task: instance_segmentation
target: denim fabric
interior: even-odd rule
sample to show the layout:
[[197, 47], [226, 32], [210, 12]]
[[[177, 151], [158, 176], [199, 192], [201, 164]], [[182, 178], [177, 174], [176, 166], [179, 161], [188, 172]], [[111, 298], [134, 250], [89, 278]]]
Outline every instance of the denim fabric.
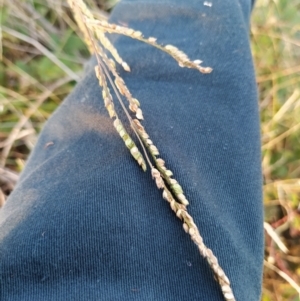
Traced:
[[[21, 176], [19, 183], [0, 212], [0, 276], [1, 286], [0, 297], [1, 301], [64, 300], [109, 300], [170, 301], [195, 300], [216, 301], [223, 300], [220, 290], [207, 264], [182, 228], [182, 224], [162, 198], [149, 173], [144, 173], [132, 158], [114, 128], [103, 105], [101, 93], [92, 67], [96, 62], [92, 59], [86, 75], [46, 124]], [[173, 44], [187, 53], [190, 58], [204, 60], [203, 66], [211, 66], [214, 72], [205, 75], [190, 69], [182, 68], [169, 56], [147, 45], [125, 37], [111, 36], [121, 56], [131, 67], [131, 73], [118, 69], [134, 96], [140, 100], [145, 119], [144, 125], [167, 164], [183, 187], [190, 202], [188, 208], [200, 230], [206, 244], [213, 250], [232, 283], [232, 287], [238, 301], [256, 301], [260, 299], [263, 254], [263, 243], [259, 124], [256, 86], [248, 36], [252, 0], [211, 0], [211, 8], [199, 0], [127, 1], [120, 2], [114, 11], [110, 21], [140, 30], [147, 36], [156, 37], [161, 44]]]

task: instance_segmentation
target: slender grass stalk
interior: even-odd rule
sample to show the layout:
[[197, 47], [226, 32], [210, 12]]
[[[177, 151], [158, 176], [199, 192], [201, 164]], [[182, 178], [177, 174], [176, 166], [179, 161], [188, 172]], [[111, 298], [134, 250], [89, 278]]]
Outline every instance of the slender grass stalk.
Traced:
[[[96, 20], [82, 0], [68, 0], [70, 6], [73, 11], [77, 23], [83, 34], [83, 38], [87, 45], [91, 53], [96, 55], [97, 61], [97, 65], [95, 69], [96, 76], [102, 89], [102, 97], [106, 108], [113, 121], [114, 126], [132, 155], [145, 172], [146, 170], [146, 161], [150, 168], [152, 176], [158, 189], [162, 189], [162, 195], [176, 215], [183, 222], [183, 227], [197, 247], [201, 255], [206, 259], [216, 278], [221, 288], [225, 301], [236, 301], [231, 288], [229, 280], [212, 251], [204, 244], [203, 239], [193, 219], [187, 210], [188, 201], [181, 186], [173, 176], [173, 172], [165, 166], [165, 161], [159, 157], [159, 150], [154, 144], [149, 135], [139, 120], [143, 120], [143, 113], [140, 107], [140, 102], [134, 98], [123, 80], [117, 72], [115, 62], [119, 63], [123, 67], [125, 71], [131, 71], [127, 63], [123, 61], [118, 52], [106, 37], [104, 33], [114, 33], [121, 34], [148, 44], [160, 50], [165, 52], [176, 60], [181, 67], [193, 68], [203, 73], [209, 73], [213, 70], [209, 67], [202, 67], [200, 60], [191, 61], [185, 53], [172, 45], [161, 46], [156, 41], [155, 37], [145, 38], [141, 32], [128, 28], [109, 23], [105, 21]], [[110, 83], [122, 108], [124, 111], [133, 131], [140, 143], [141, 147], [141, 152], [130, 136], [116, 112], [114, 108], [114, 101], [107, 83], [107, 78]], [[135, 118], [132, 118], [123, 101], [122, 96], [127, 99], [129, 110], [135, 114]], [[105, 53], [104, 48], [110, 52], [114, 59], [109, 59]]]

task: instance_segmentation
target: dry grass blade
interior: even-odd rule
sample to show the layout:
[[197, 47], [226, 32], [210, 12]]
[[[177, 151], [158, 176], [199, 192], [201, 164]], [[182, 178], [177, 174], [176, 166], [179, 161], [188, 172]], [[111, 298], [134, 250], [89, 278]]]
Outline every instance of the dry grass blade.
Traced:
[[76, 81], [79, 81], [80, 77], [69, 68], [63, 63], [45, 47], [37, 41], [27, 36], [7, 27], [3, 26], [2, 29], [5, 32], [32, 45], [38, 49], [42, 53], [46, 56], [65, 72], [69, 77]]
[[4, 192], [4, 191], [8, 191], [8, 193], [13, 190], [13, 189], [17, 182], [19, 177], [16, 173], [6, 168], [4, 168], [0, 167], [0, 208], [3, 206], [6, 200], [6, 196]]
[[279, 269], [275, 266], [265, 260], [264, 263], [265, 266], [274, 271], [280, 276], [288, 282], [298, 293], [300, 299], [300, 286], [288, 275]]
[[3, 10], [3, 6], [4, 0], [0, 0], [0, 61], [2, 61], [3, 53], [2, 37], [2, 20]]
[[23, 135], [19, 135], [21, 130], [25, 125], [29, 119], [38, 109], [42, 104], [53, 92], [55, 90], [59, 87], [73, 79], [68, 76], [59, 80], [55, 83], [50, 86], [44, 93], [40, 95], [39, 99], [35, 102], [35, 104], [30, 107], [26, 114], [21, 116], [19, 120], [16, 124], [13, 129], [5, 140], [0, 143], [0, 148], [2, 148], [1, 154], [0, 157], [0, 166], [5, 166], [5, 163], [8, 155], [11, 149], [13, 144], [16, 140], [24, 137], [24, 132]]
[[288, 249], [281, 240], [277, 233], [274, 230], [271, 225], [265, 222], [264, 223], [264, 228], [266, 231], [278, 246], [284, 253], [288, 253]]
[[0, 181], [5, 183], [9, 183], [13, 186], [17, 183], [19, 176], [18, 174], [6, 168], [4, 168], [0, 167]]

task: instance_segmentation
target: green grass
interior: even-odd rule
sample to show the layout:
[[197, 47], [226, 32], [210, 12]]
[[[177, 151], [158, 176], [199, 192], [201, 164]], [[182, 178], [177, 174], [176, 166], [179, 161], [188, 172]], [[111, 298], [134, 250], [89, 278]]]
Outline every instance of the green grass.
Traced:
[[[252, 47], [256, 68], [260, 99], [262, 142], [262, 161], [264, 180], [265, 221], [272, 226], [280, 239], [290, 251], [286, 254], [280, 250], [272, 238], [266, 234], [266, 261], [262, 301], [299, 301], [299, 295], [293, 286], [293, 281], [300, 284], [300, 115], [300, 4], [298, 0], [258, 0], [252, 18]], [[54, 0], [40, 1], [3, 0], [3, 6], [1, 12], [1, 26], [0, 97], [0, 205], [13, 188], [18, 174], [22, 169], [44, 123], [62, 101], [70, 92], [80, 77], [85, 63], [89, 55], [86, 47], [77, 35], [78, 31], [65, 1]], [[90, 0], [89, 5], [99, 16], [105, 18], [116, 1], [99, 1], [97, 6]], [[284, 279], [287, 274], [290, 278]]]

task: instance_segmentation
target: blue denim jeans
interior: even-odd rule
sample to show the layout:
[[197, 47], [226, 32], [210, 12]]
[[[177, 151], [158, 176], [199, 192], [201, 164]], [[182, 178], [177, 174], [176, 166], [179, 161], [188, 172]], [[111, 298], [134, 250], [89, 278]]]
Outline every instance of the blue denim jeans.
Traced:
[[[144, 173], [133, 159], [115, 130], [104, 107], [98, 82], [94, 74], [95, 59], [91, 58], [85, 76], [45, 125], [17, 186], [0, 212], [0, 299], [4, 301], [61, 300], [112, 300], [166, 301], [199, 300], [212, 301], [223, 300], [222, 294], [206, 262], [200, 255], [196, 247], [182, 228], [182, 224], [164, 201], [149, 172]], [[161, 154], [185, 191], [190, 203], [188, 209], [197, 224], [207, 246], [212, 249], [231, 281], [237, 301], [256, 301], [260, 299], [263, 256], [263, 244], [259, 117], [255, 77], [249, 44], [249, 19], [252, 7], [251, 0], [210, 0], [212, 6], [204, 5], [204, 1], [194, 0], [124, 0], [117, 5], [111, 17], [111, 22], [141, 30], [146, 37], [155, 36], [161, 44], [173, 44], [188, 54], [190, 58], [204, 60], [202, 65], [214, 68], [212, 74], [202, 74], [193, 69], [180, 68], [174, 60], [164, 53], [147, 45], [123, 36], [111, 36], [121, 56], [130, 66], [132, 71], [127, 73], [119, 68], [119, 72], [136, 98], [140, 100], [145, 119], [144, 125]]]

